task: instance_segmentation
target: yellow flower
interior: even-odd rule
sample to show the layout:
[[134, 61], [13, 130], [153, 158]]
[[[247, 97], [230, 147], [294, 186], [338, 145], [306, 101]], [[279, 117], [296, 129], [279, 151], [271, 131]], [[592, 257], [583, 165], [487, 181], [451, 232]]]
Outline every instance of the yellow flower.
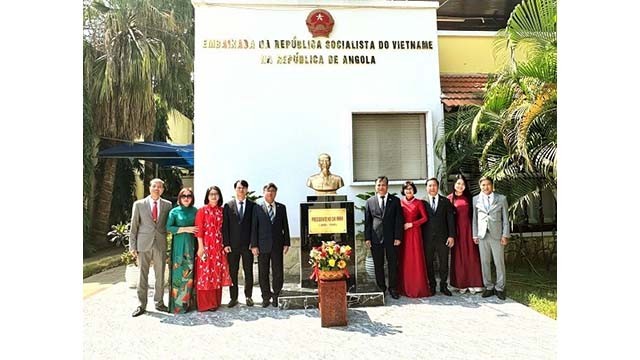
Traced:
[[345, 261], [343, 260], [341, 260], [338, 262], [338, 266], [340, 269], [344, 269], [346, 266], [347, 265]]
[[331, 255], [333, 255], [334, 251], [333, 247], [329, 247], [327, 250], [327, 252]]
[[334, 260], [336, 259], [330, 259], [328, 262], [329, 266], [331, 267], [335, 266], [336, 261]]

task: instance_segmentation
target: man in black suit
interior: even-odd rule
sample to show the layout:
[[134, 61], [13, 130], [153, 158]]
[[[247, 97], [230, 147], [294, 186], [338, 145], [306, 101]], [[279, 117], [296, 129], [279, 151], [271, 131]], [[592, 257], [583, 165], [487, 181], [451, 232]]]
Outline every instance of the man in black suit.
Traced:
[[[272, 303], [274, 307], [278, 307], [278, 297], [283, 286], [284, 269], [283, 268], [283, 256], [289, 251], [290, 241], [288, 219], [285, 205], [275, 201], [277, 193], [277, 186], [273, 183], [268, 183], [263, 188], [264, 203], [254, 206], [256, 212], [253, 219], [253, 227], [252, 232], [251, 247], [254, 254], [258, 253], [259, 281], [263, 300], [262, 306], [267, 307], [272, 299]], [[271, 287], [269, 279], [269, 269], [270, 265], [273, 279], [273, 287]]]
[[397, 291], [397, 247], [400, 245], [403, 234], [404, 219], [401, 206], [400, 200], [395, 196], [388, 194], [388, 178], [385, 176], [379, 176], [376, 180], [375, 186], [376, 190], [376, 194], [367, 200], [365, 206], [365, 244], [371, 249], [374, 265], [376, 280], [377, 285], [383, 292], [387, 290], [384, 277], [384, 258], [386, 254], [388, 270], [389, 290], [390, 295], [395, 299], [399, 298]]
[[437, 178], [429, 178], [426, 184], [427, 199], [423, 201], [428, 214], [428, 221], [422, 227], [423, 244], [431, 293], [435, 294], [436, 285], [434, 263], [435, 257], [437, 253], [439, 263], [440, 291], [445, 295], [450, 296], [452, 295], [447, 286], [449, 260], [449, 250], [454, 244], [454, 239], [456, 236], [456, 230], [454, 212], [454, 208], [450, 201], [445, 197], [438, 194], [439, 184]]
[[253, 284], [253, 266], [254, 256], [250, 248], [252, 221], [255, 203], [247, 199], [248, 183], [246, 180], [237, 180], [234, 185], [236, 195], [234, 199], [225, 204], [223, 210], [223, 241], [229, 264], [231, 278], [233, 283], [230, 289], [230, 298], [229, 307], [234, 307], [238, 302], [238, 276], [240, 259], [242, 259], [243, 269], [245, 284], [244, 290], [246, 298], [246, 306], [253, 306], [252, 294]]

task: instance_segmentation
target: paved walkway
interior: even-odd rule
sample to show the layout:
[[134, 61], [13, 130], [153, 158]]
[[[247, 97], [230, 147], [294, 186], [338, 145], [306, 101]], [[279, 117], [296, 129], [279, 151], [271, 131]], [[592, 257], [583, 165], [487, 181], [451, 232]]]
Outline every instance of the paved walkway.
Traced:
[[[387, 297], [387, 306], [348, 309], [349, 325], [345, 327], [321, 328], [318, 310], [279, 310], [273, 307], [263, 308], [259, 306], [260, 290], [256, 286], [253, 297], [256, 306], [249, 308], [244, 305], [243, 292], [240, 288], [240, 305], [230, 309], [223, 306], [218, 311], [202, 313], [194, 312], [177, 316], [154, 311], [151, 290], [147, 314], [132, 319], [131, 314], [137, 305], [136, 290], [127, 288], [124, 282], [124, 267], [119, 267], [85, 279], [84, 305], [83, 358], [94, 359], [320, 359], [364, 359], [369, 358], [414, 359], [555, 359], [557, 355], [557, 322], [509, 299], [503, 302], [494, 297], [483, 299], [480, 295], [458, 294], [448, 297], [439, 294], [426, 299], [412, 299], [401, 297], [398, 301]], [[223, 294], [223, 303], [229, 302], [228, 287]], [[165, 291], [165, 304], [168, 295]]]

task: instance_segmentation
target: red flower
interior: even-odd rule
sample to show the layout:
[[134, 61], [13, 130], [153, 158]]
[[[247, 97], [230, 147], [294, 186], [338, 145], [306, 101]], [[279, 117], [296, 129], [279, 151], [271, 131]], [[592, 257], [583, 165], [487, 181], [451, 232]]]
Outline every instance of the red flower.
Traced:
[[190, 298], [190, 294], [188, 292], [182, 299], [183, 302], [188, 302]]

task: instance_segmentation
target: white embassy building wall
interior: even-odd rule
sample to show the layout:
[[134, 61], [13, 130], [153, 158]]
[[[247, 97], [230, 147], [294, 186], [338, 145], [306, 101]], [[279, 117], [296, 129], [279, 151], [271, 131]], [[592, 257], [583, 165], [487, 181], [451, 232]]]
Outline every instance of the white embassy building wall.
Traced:
[[[439, 73], [436, 13], [438, 1], [213, 1], [192, 1], [195, 8], [195, 116], [195, 183], [196, 205], [202, 205], [206, 188], [215, 184], [221, 188], [225, 202], [232, 199], [234, 180], [244, 179], [249, 182], [249, 190], [261, 195], [263, 184], [274, 182], [279, 188], [276, 200], [287, 206], [292, 237], [298, 237], [300, 230], [299, 204], [314, 192], [306, 186], [307, 177], [318, 172], [317, 158], [321, 152], [332, 156], [331, 172], [342, 177], [346, 185], [337, 191], [358, 205], [362, 204], [355, 194], [374, 190], [374, 181], [354, 181], [353, 114], [423, 113], [425, 123], [426, 177], [415, 179], [419, 198], [425, 195], [424, 180], [434, 175], [439, 166], [432, 149], [443, 122]], [[326, 37], [313, 37], [306, 24], [307, 16], [315, 9], [324, 9], [330, 13], [335, 22], [332, 32]], [[400, 181], [391, 181], [390, 192], [400, 193]], [[417, 43], [420, 49], [407, 49]], [[356, 223], [361, 213], [356, 210]]]

